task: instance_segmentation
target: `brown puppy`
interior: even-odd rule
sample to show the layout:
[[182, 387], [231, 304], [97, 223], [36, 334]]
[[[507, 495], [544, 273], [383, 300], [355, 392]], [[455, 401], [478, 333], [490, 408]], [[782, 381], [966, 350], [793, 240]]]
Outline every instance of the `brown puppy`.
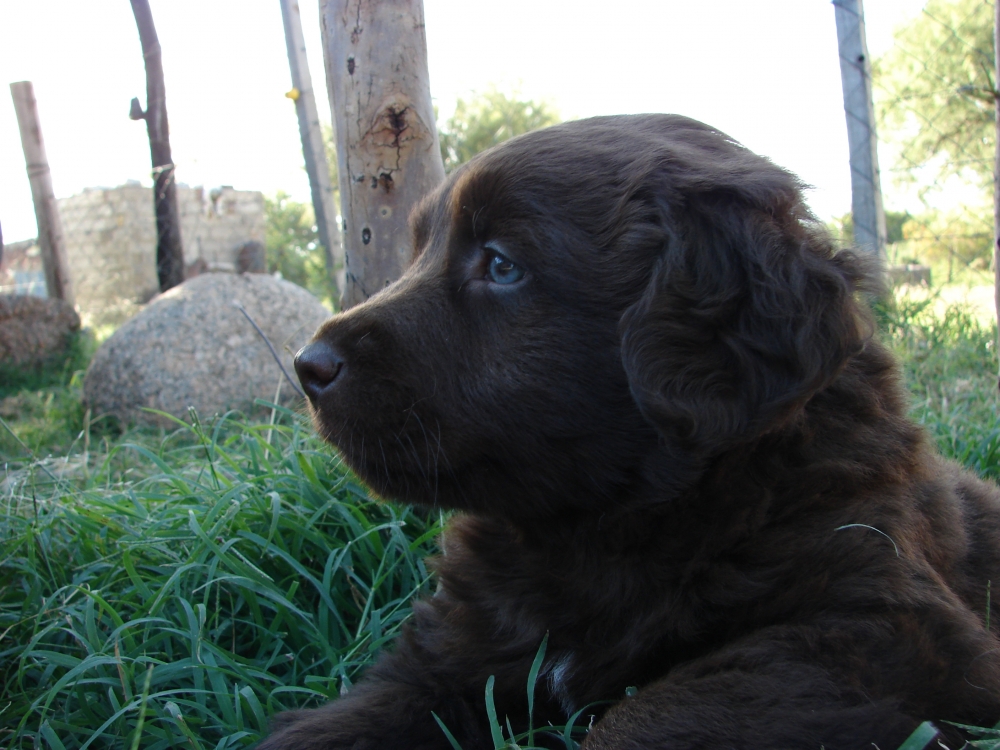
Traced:
[[562, 722], [572, 710], [605, 699], [584, 748], [895, 748], [924, 718], [990, 725], [1000, 718], [1000, 650], [986, 624], [989, 580], [1000, 580], [1000, 494], [936, 455], [908, 418], [895, 362], [875, 339], [862, 292], [869, 274], [859, 256], [836, 249], [804, 205], [797, 179], [707, 126], [676, 116], [648, 115], [577, 121], [517, 138], [473, 159], [424, 202], [413, 217], [416, 262], [397, 284], [324, 325], [296, 361], [320, 431], [384, 498], [457, 510], [445, 534], [436, 595], [416, 604], [410, 628], [349, 694], [323, 708], [284, 715], [262, 749], [450, 748], [430, 712], [436, 712], [467, 750], [491, 748], [483, 696], [487, 678], [495, 674], [499, 716], [524, 716], [527, 673], [544, 634], [550, 638], [535, 708], [536, 725]]

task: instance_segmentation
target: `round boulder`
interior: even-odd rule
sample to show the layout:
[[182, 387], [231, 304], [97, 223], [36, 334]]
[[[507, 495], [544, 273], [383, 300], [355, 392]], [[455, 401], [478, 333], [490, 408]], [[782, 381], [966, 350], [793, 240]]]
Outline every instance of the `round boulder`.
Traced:
[[[98, 414], [111, 414], [124, 421], [169, 424], [168, 420], [142, 410], [150, 407], [185, 419], [193, 406], [203, 420], [232, 408], [246, 409], [256, 397], [273, 401], [282, 373], [263, 340], [240, 310], [241, 305], [267, 336], [293, 379], [292, 356], [331, 314], [315, 297], [297, 285], [266, 275], [201, 274], [153, 299], [141, 312], [118, 329], [96, 352], [84, 380], [84, 402]], [[281, 386], [281, 400], [286, 403], [299, 396], [286, 381]]]

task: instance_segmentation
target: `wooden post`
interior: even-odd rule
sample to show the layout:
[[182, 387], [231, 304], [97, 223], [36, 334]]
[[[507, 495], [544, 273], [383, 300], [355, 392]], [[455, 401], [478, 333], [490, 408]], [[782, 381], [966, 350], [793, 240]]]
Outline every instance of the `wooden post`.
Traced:
[[852, 208], [855, 246], [885, 258], [887, 237], [877, 157], [877, 139], [875, 133], [871, 86], [871, 69], [867, 51], [862, 0], [833, 0], [837, 27], [845, 113], [847, 122], [852, 183]]
[[343, 266], [343, 251], [333, 198], [333, 192], [306, 52], [297, 0], [280, 0], [293, 88], [289, 95], [295, 103], [307, 174], [309, 179], [314, 210], [319, 236], [325, 251], [325, 258], [328, 277], [336, 286], [339, 296], [343, 297], [344, 289], [337, 273]]
[[175, 166], [172, 161], [165, 97], [161, 49], [147, 0], [130, 0], [138, 28], [145, 66], [147, 91], [147, 109], [143, 111], [136, 97], [131, 100], [130, 118], [134, 120], [144, 119], [146, 122], [152, 160], [154, 183], [154, 206], [157, 228], [157, 274], [161, 293], [183, 282], [185, 269], [176, 193]]
[[373, 295], [399, 277], [415, 257], [406, 220], [413, 206], [445, 178], [430, 94], [422, 0], [323, 0], [321, 7], [325, 65], [335, 127], [345, 252], [346, 287], [342, 307], [346, 309]]
[[[1000, 92], [994, 90], [995, 108], [995, 157], [994, 180], [994, 254], [993, 258], [995, 278], [995, 306], [998, 318], [997, 356], [1000, 358]], [[996, 2], [994, 24], [995, 67], [994, 76], [995, 87], [1000, 87], [1000, 41], [1000, 2]], [[1000, 377], [998, 377], [998, 389], [1000, 389]], [[1000, 359], [998, 360], [998, 368], [1000, 368]]]
[[48, 296], [64, 300], [72, 305], [75, 299], [67, 261], [63, 232], [42, 137], [32, 83], [26, 81], [9, 84], [11, 91], [30, 183], [38, 231], [38, 243], [42, 259]]

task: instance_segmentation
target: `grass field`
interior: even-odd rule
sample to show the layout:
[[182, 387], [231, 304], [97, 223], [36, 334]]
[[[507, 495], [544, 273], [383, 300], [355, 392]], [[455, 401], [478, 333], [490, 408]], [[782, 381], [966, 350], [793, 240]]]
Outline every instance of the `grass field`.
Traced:
[[247, 424], [235, 417], [219, 420], [209, 430], [196, 424], [161, 438], [127, 436], [70, 480], [32, 463], [10, 474], [0, 514], [0, 691], [6, 703], [0, 706], [0, 745], [67, 747], [243, 747], [261, 736], [270, 713], [337, 695], [396, 631], [409, 611], [409, 600], [429, 585], [423, 558], [432, 551], [440, 519], [372, 502], [367, 494], [317, 442], [299, 417], [285, 412], [276, 424]]
[[[271, 714], [285, 708], [322, 702], [346, 689], [407, 618], [411, 597], [431, 590], [424, 558], [434, 552], [440, 516], [377, 503], [316, 438], [302, 415], [275, 407], [272, 422], [252, 423], [235, 413], [203, 424], [195, 417], [173, 430], [125, 431], [92, 417], [80, 405], [79, 358], [46, 380], [0, 373], [0, 710], [0, 748], [245, 748], [259, 739]], [[995, 330], [974, 312], [930, 299], [908, 299], [879, 314], [884, 335], [903, 359], [915, 417], [925, 425], [943, 451], [987, 477], [1000, 478], [1000, 424], [996, 408]]]

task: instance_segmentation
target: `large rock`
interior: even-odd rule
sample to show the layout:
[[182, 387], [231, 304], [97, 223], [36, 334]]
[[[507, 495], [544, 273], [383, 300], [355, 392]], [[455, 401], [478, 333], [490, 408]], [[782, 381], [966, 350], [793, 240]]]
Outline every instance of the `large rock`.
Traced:
[[[97, 351], [84, 380], [84, 401], [98, 414], [112, 414], [126, 422], [166, 422], [140, 409], [147, 407], [185, 418], [193, 406], [203, 420], [232, 408], [247, 408], [254, 398], [273, 400], [281, 373], [263, 340], [234, 303], [241, 303], [271, 341], [292, 377], [292, 356], [331, 313], [302, 287], [266, 275], [210, 273], [195, 277], [153, 299], [139, 314], [119, 328]], [[282, 385], [282, 402], [298, 397], [287, 382]]]
[[70, 336], [80, 328], [80, 319], [72, 306], [62, 300], [23, 295], [0, 295], [0, 365], [21, 368], [39, 367], [55, 359], [66, 352]]

